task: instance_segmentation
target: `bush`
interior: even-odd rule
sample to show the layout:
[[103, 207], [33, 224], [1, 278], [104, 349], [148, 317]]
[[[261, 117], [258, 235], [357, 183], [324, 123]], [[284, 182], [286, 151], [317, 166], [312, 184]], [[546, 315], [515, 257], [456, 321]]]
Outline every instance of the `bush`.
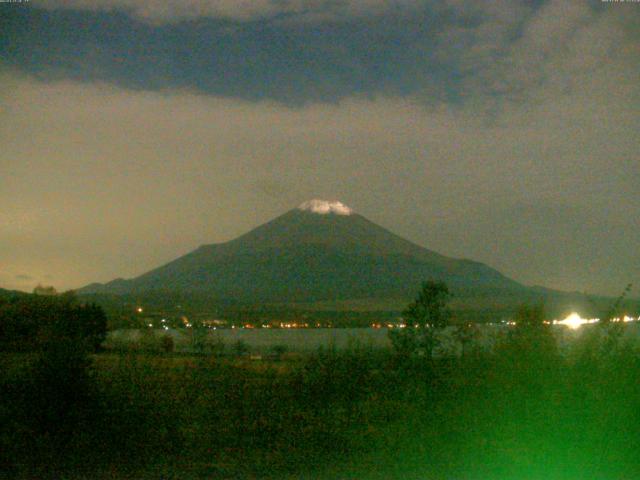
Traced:
[[281, 360], [284, 355], [288, 350], [287, 346], [283, 344], [277, 344], [279, 345], [274, 345], [271, 349], [276, 359]]
[[234, 353], [238, 356], [242, 356], [246, 355], [249, 351], [249, 347], [247, 343], [242, 340], [237, 340], [233, 345], [233, 349]]
[[162, 350], [166, 353], [170, 353], [174, 351], [174, 347], [175, 347], [173, 338], [169, 335], [163, 335], [161, 339], [161, 346]]

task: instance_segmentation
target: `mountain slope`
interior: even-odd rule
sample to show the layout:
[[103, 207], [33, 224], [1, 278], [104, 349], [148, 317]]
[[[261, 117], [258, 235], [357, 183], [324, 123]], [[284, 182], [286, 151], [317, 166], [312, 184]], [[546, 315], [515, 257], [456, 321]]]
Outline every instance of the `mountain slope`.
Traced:
[[[416, 245], [377, 225], [337, 202], [311, 201], [229, 242], [201, 246], [197, 250], [131, 280], [115, 280], [104, 285], [94, 284], [82, 289], [80, 293], [139, 293], [153, 291], [206, 293], [216, 298], [274, 302], [336, 300], [373, 297], [393, 297], [410, 295], [421, 281], [430, 278], [443, 279], [454, 289], [461, 288], [521, 289], [521, 285], [487, 266], [477, 262], [450, 258]], [[337, 205], [333, 210], [326, 205]]]

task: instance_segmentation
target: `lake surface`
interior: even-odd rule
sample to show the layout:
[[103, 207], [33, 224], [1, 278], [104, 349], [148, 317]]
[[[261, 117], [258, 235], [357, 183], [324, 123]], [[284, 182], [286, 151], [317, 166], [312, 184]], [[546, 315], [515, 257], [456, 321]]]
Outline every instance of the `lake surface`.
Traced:
[[[229, 329], [207, 330], [206, 335], [206, 343], [213, 344], [220, 341], [229, 349], [239, 341], [244, 342], [252, 352], [265, 353], [277, 346], [284, 346], [290, 351], [309, 351], [316, 350], [321, 346], [331, 348], [342, 349], [357, 345], [365, 347], [382, 348], [390, 346], [386, 329], [360, 328], [333, 328], [329, 329]], [[109, 333], [107, 340], [108, 344], [123, 346], [130, 343], [145, 341], [146, 336], [140, 330], [118, 330]], [[168, 331], [156, 330], [152, 333], [156, 338], [167, 334], [173, 338], [177, 351], [187, 351], [191, 349], [193, 339], [191, 331], [169, 329]]]
[[[341, 328], [319, 329], [257, 329], [222, 329], [205, 331], [205, 343], [211, 346], [221, 342], [225, 345], [225, 349], [228, 353], [238, 341], [244, 342], [252, 353], [267, 353], [277, 346], [284, 346], [290, 352], [307, 352], [316, 350], [320, 347], [342, 349], [351, 347], [386, 348], [391, 346], [386, 328]], [[127, 348], [135, 344], [152, 344], [159, 347], [161, 337], [170, 336], [174, 341], [176, 351], [187, 352], [193, 350], [193, 332], [187, 329], [174, 330], [176, 329], [145, 331], [130, 329], [124, 329], [109, 332], [107, 339], [107, 346], [113, 348]], [[500, 337], [508, 332], [509, 327], [501, 325], [480, 325], [475, 344], [484, 349], [490, 349]], [[564, 326], [556, 326], [554, 329], [561, 348], [568, 346], [585, 332], [594, 327], [590, 325], [573, 330]], [[449, 327], [441, 336], [442, 347], [448, 351], [456, 352], [460, 347], [453, 335], [454, 329]], [[625, 324], [625, 337], [640, 339], [640, 325], [637, 323]]]

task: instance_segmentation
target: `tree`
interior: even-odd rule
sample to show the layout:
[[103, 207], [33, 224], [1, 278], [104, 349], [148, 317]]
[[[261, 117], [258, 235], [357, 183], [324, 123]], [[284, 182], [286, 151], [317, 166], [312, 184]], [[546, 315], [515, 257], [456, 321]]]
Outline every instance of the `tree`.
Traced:
[[58, 294], [57, 290], [52, 286], [44, 286], [40, 284], [39, 284], [33, 289], [33, 294], [37, 295], [50, 296], [54, 296]]
[[74, 292], [66, 292], [58, 295], [26, 295], [14, 298], [0, 306], [0, 349], [17, 350], [41, 350], [46, 349], [52, 344], [68, 340], [75, 343], [77, 349], [98, 350], [106, 335], [107, 318], [101, 307], [93, 304], [79, 304]]
[[465, 323], [457, 326], [455, 330], [454, 335], [460, 344], [462, 348], [461, 354], [464, 356], [468, 353], [469, 346], [473, 344], [477, 339], [480, 333], [478, 327], [474, 323], [466, 322]]
[[623, 307], [625, 303], [625, 299], [628, 295], [632, 288], [632, 284], [628, 283], [623, 291], [609, 307], [605, 313], [602, 317], [600, 325], [605, 325], [610, 324], [613, 319], [617, 317], [621, 317], [623, 314]]
[[402, 313], [406, 327], [402, 330], [390, 330], [390, 338], [394, 347], [399, 354], [411, 354], [422, 348], [430, 359], [436, 344], [436, 334], [449, 324], [451, 312], [447, 305], [451, 297], [448, 287], [443, 281], [429, 280], [422, 283], [422, 287], [417, 297]]
[[107, 330], [107, 318], [103, 309], [99, 306], [95, 304], [83, 304], [76, 307], [75, 310], [77, 316], [78, 328], [83, 339], [87, 342], [87, 346], [96, 351], [100, 350], [102, 344], [106, 338]]
[[532, 305], [522, 304], [517, 309], [515, 316], [516, 325], [521, 331], [524, 329], [533, 329], [542, 327], [544, 324], [544, 306], [541, 304]]
[[554, 358], [557, 353], [557, 343], [550, 324], [545, 323], [545, 310], [543, 304], [530, 305], [524, 304], [519, 306], [515, 314], [515, 328], [511, 333], [509, 341], [517, 357], [526, 363], [531, 361], [531, 357], [549, 359]]
[[[585, 350], [595, 352], [597, 349], [601, 355], [607, 355], [617, 351], [624, 332], [625, 324], [620, 321], [614, 321], [614, 319], [623, 317], [626, 304], [625, 300], [632, 288], [632, 284], [629, 282], [618, 297], [607, 308], [600, 316], [600, 322], [598, 322], [598, 328], [588, 332], [586, 343], [590, 346]], [[591, 299], [592, 305], [595, 305]]]
[[161, 346], [162, 350], [166, 353], [170, 353], [174, 351], [174, 341], [173, 339], [169, 334], [165, 335], [161, 338]]
[[448, 325], [451, 314], [447, 304], [450, 299], [451, 295], [445, 282], [430, 280], [423, 283], [417, 298], [404, 310], [402, 314], [408, 324], [411, 323], [420, 327], [443, 328]]
[[29, 413], [30, 427], [35, 434], [45, 435], [59, 455], [63, 453], [68, 443], [73, 437], [83, 415], [87, 415], [91, 408], [92, 377], [91, 373], [92, 363], [89, 353], [99, 348], [106, 335], [106, 317], [101, 308], [95, 305], [79, 304], [73, 291], [57, 295], [26, 295], [9, 304], [10, 309], [0, 311], [0, 318], [6, 314], [13, 323], [7, 332], [14, 338], [5, 339], [11, 349], [30, 351], [34, 360], [29, 366], [29, 384], [25, 386], [25, 397], [24, 411]]
[[95, 304], [80, 304], [74, 291], [68, 291], [56, 296], [57, 310], [53, 317], [53, 322], [48, 332], [51, 338], [68, 338], [76, 342], [84, 348], [90, 351], [98, 351], [106, 337], [107, 329], [107, 319], [103, 309]]
[[208, 330], [201, 321], [193, 320], [191, 327], [191, 341], [194, 352], [200, 354], [204, 353], [206, 344]]

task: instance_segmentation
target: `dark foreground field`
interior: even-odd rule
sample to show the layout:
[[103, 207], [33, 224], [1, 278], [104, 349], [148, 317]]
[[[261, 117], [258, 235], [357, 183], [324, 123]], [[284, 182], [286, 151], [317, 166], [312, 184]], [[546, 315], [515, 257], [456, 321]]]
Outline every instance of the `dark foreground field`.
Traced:
[[66, 344], [38, 353], [6, 353], [1, 356], [0, 447], [3, 478], [84, 478], [179, 479], [214, 478], [423, 479], [517, 480], [640, 479], [640, 352], [601, 328], [584, 334], [568, 354], [559, 355], [551, 341], [525, 337], [506, 339], [494, 353], [469, 352], [461, 358], [430, 360], [359, 348], [342, 351], [324, 350], [308, 357], [289, 360], [250, 361], [246, 359], [133, 353], [85, 355]]

